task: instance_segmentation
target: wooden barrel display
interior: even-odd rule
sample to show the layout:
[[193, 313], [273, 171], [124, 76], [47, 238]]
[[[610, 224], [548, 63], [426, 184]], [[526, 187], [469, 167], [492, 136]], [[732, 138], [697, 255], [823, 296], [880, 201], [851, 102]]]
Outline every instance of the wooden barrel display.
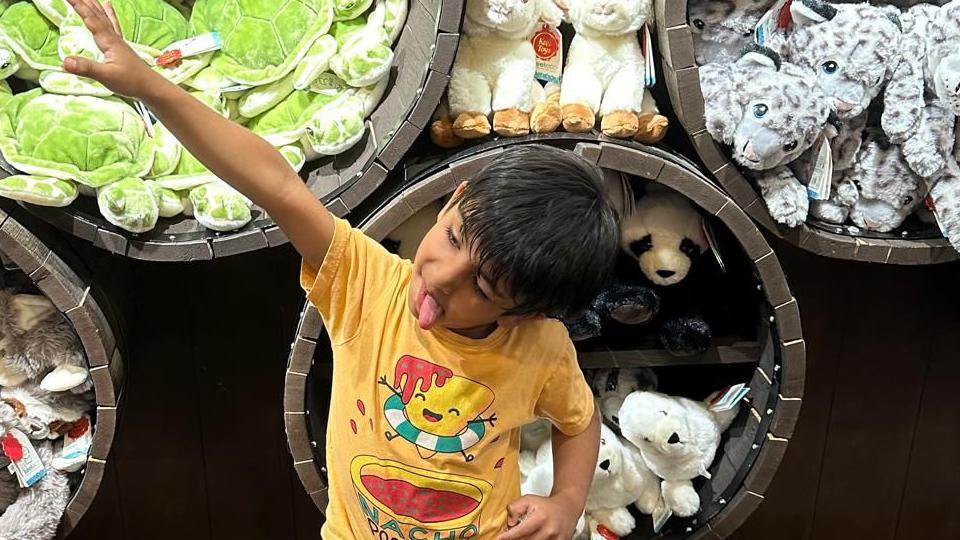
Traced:
[[[723, 538], [732, 533], [763, 500], [763, 495], [782, 458], [798, 417], [805, 379], [805, 349], [797, 305], [777, 258], [756, 226], [740, 208], [688, 160], [661, 149], [588, 135], [554, 134], [486, 143], [429, 166], [411, 163], [399, 186], [372, 207], [358, 223], [368, 236], [381, 241], [419, 211], [449, 196], [456, 186], [513, 144], [545, 143], [579, 153], [609, 173], [627, 175], [634, 184], [665, 186], [689, 199], [705, 221], [710, 221], [717, 246], [722, 246], [725, 271], [721, 273], [738, 295], [739, 322], [726, 327], [715, 326], [710, 345], [694, 355], [674, 356], [657, 343], [631, 334], [624, 340], [597, 343], [589, 340], [577, 343], [580, 363], [587, 374], [598, 368], [651, 368], [659, 379], [658, 391], [673, 395], [688, 393], [692, 399], [701, 399], [711, 391], [740, 382], [750, 389], [735, 419], [723, 437], [709, 471], [712, 479], [693, 482], [701, 501], [700, 511], [689, 518], [673, 517], [655, 534], [649, 521], [639, 520], [630, 538]], [[284, 411], [289, 446], [299, 478], [318, 507], [324, 511], [327, 502], [324, 445], [332, 372], [331, 350], [318, 312], [308, 304], [302, 314], [286, 372]], [[706, 253], [698, 264], [714, 264]]]
[[810, 218], [802, 225], [792, 228], [776, 223], [769, 214], [764, 200], [753, 183], [747, 179], [725, 150], [707, 132], [704, 115], [704, 103], [693, 36], [688, 18], [688, 0], [656, 0], [655, 5], [662, 71], [675, 113], [692, 143], [695, 151], [726, 193], [749, 215], [767, 230], [804, 249], [824, 256], [868, 262], [910, 265], [935, 264], [955, 260], [960, 256], [943, 237], [935, 224], [915, 223], [887, 233], [862, 231], [851, 225], [837, 225]]
[[0, 254], [3, 260], [3, 286], [19, 293], [44, 295], [67, 320], [79, 338], [86, 360], [95, 400], [95, 410], [89, 412], [92, 438], [85, 465], [70, 476], [71, 495], [60, 523], [58, 534], [61, 538], [73, 530], [92, 503], [100, 487], [114, 438], [124, 377], [123, 338], [120, 332], [118, 310], [94, 282], [92, 273], [62, 241], [47, 227], [14, 203], [7, 201], [0, 208]]
[[[408, 13], [403, 29], [393, 46], [394, 58], [385, 92], [379, 103], [367, 119], [363, 138], [351, 148], [335, 156], [324, 156], [306, 163], [300, 174], [313, 193], [338, 215], [344, 215], [384, 181], [386, 175], [398, 162], [429, 123], [446, 87], [459, 39], [459, 28], [462, 15], [463, 0], [408, 1]], [[101, 215], [95, 198], [81, 197], [67, 208], [57, 208], [26, 205], [33, 213], [62, 230], [112, 252], [136, 259], [158, 261], [195, 261], [227, 256], [283, 244], [288, 241], [271, 218], [260, 209], [253, 207], [252, 221], [236, 231], [218, 232], [205, 228], [193, 218], [182, 214], [172, 218], [160, 218], [155, 228], [145, 233], [133, 234], [113, 225]], [[8, 173], [15, 174], [13, 168], [4, 163]]]

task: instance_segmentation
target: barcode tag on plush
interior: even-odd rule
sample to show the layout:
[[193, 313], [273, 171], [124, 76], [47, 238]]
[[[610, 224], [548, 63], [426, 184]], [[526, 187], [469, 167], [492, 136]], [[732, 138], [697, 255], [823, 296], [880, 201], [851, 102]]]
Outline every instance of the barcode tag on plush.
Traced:
[[11, 466], [21, 486], [25, 488], [33, 486], [38, 481], [45, 476], [46, 470], [39, 456], [28, 437], [17, 429], [12, 429], [3, 437], [2, 444], [4, 453], [11, 461]]
[[210, 32], [175, 42], [167, 47], [163, 51], [156, 59], [156, 64], [165, 67], [176, 66], [182, 59], [218, 50], [222, 47], [222, 41], [218, 32]]
[[750, 389], [744, 384], [740, 383], [727, 388], [710, 401], [710, 410], [719, 412], [729, 410], [733, 408], [749, 393]]
[[651, 34], [648, 23], [643, 25], [642, 32], [642, 37], [641, 44], [645, 60], [644, 73], [644, 78], [645, 86], [650, 88], [656, 85], [656, 63], [653, 57], [653, 51]]
[[535, 77], [539, 80], [546, 82], [560, 83], [563, 63], [562, 42], [562, 36], [558, 29], [541, 20], [540, 28], [533, 36], [531, 40], [536, 56], [536, 68]]
[[829, 141], [825, 136], [821, 136], [820, 143], [816, 158], [814, 167], [807, 185], [808, 197], [814, 200], [826, 200], [830, 198], [833, 172], [832, 152]]
[[707, 219], [702, 219], [701, 222], [703, 232], [709, 247], [714, 256], [717, 263], [722, 273], [726, 273], [726, 269], [711, 224]]
[[91, 422], [88, 415], [82, 416], [64, 436], [63, 440], [62, 457], [66, 459], [81, 458], [85, 458], [92, 444], [92, 437]]
[[792, 22], [790, 7], [792, 0], [778, 0], [761, 18], [756, 25], [754, 33], [755, 41], [759, 45], [764, 46], [768, 37], [776, 31], [786, 29]]
[[673, 515], [671, 510], [667, 506], [662, 497], [661, 496], [656, 506], [652, 515], [652, 524], [654, 533], [659, 533], [670, 518]]

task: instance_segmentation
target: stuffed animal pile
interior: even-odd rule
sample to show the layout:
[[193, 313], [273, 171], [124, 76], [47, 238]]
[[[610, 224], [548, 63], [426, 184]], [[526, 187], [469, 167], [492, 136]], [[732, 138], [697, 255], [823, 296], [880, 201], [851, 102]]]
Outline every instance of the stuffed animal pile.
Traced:
[[[604, 369], [589, 373], [588, 378], [597, 395], [597, 406], [603, 413], [599, 454], [584, 513], [579, 522], [575, 538], [597, 540], [626, 537], [637, 527], [636, 519], [627, 508], [632, 505], [639, 513], [651, 515], [669, 512], [680, 517], [690, 517], [700, 510], [700, 498], [690, 481], [700, 476], [710, 478], [708, 470], [714, 460], [721, 436], [740, 411], [738, 407], [719, 412], [710, 409], [713, 394], [703, 403], [655, 392], [657, 376], [648, 369]], [[553, 483], [552, 445], [549, 436], [549, 424], [543, 419], [522, 428], [520, 462], [523, 494], [550, 495]]]
[[[777, 29], [764, 35], [762, 46], [748, 30], [768, 6], [736, 1], [721, 10], [716, 1], [692, 1], [689, 14], [693, 31], [701, 36], [698, 53], [707, 129], [714, 139], [730, 148], [731, 157], [754, 178], [774, 220], [794, 228], [811, 218], [831, 225], [845, 225], [849, 232], [889, 233], [897, 231], [913, 213], [926, 222], [931, 210], [942, 232], [955, 248], [960, 249], [960, 169], [957, 165], [956, 118], [960, 105], [960, 0], [954, 0], [942, 6], [920, 3], [904, 10], [888, 5], [826, 3], [820, 0], [795, 0], [773, 17], [781, 22]], [[743, 31], [738, 39], [732, 29]]]
[[[209, 106], [271, 142], [298, 171], [307, 161], [344, 152], [363, 139], [366, 120], [384, 95], [394, 57], [392, 47], [404, 25], [409, 0], [293, 0], [200, 0], [168, 3], [164, 0], [114, 0], [114, 5], [124, 37], [141, 57], [172, 82], [182, 85]], [[251, 202], [215, 176], [198, 161], [140, 104], [123, 100], [96, 82], [63, 72], [62, 61], [68, 55], [101, 57], [91, 35], [66, 0], [4, 2], [0, 2], [0, 77], [16, 76], [18, 94], [3, 80], [0, 89], [0, 153], [20, 173], [0, 180], [0, 196], [44, 206], [66, 207], [81, 195], [94, 197], [105, 220], [133, 234], [153, 230], [159, 219], [186, 215], [212, 231], [233, 231], [252, 221]]]
[[[551, 132], [562, 126], [568, 132], [590, 132], [598, 126], [601, 132], [612, 137], [629, 138], [646, 143], [655, 143], [665, 136], [668, 120], [660, 114], [646, 84], [645, 72], [648, 68], [638, 34], [645, 25], [653, 22], [653, 0], [578, 0], [569, 3], [562, 0], [466, 0], [463, 33], [451, 76], [445, 106], [439, 110], [431, 127], [431, 138], [438, 146], [449, 148], [493, 133], [505, 137]], [[536, 76], [538, 52], [532, 42], [538, 33], [555, 31], [562, 21], [569, 22], [575, 32], [566, 52], [566, 61], [559, 86], [552, 80], [543, 87]], [[561, 54], [563, 49], [558, 38], [548, 37], [545, 48], [554, 54]]]
[[91, 445], [93, 429], [91, 415], [95, 402], [83, 352], [77, 337], [67, 320], [45, 297], [0, 289], [0, 346], [2, 353], [0, 369], [0, 462], [3, 466], [0, 479], [0, 537], [28, 540], [47, 540], [54, 537], [71, 494], [71, 488], [77, 484]]

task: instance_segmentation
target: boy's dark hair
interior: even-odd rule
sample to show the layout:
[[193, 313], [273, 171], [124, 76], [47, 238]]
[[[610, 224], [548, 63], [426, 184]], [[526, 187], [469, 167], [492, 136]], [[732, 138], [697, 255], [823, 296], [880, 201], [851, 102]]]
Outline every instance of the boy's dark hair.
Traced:
[[560, 317], [573, 315], [588, 307], [605, 282], [612, 268], [619, 245], [619, 229], [617, 215], [603, 186], [602, 172], [598, 167], [570, 151], [535, 144], [509, 147], [469, 180], [458, 201], [463, 220], [462, 235], [476, 252], [480, 274], [503, 293], [518, 303], [509, 313], [517, 315], [538, 314]]

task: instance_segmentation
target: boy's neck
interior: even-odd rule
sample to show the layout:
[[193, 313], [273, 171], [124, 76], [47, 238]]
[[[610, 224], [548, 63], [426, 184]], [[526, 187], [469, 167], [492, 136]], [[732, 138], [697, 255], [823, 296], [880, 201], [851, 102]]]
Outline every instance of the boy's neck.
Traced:
[[482, 339], [487, 337], [493, 333], [497, 328], [499, 326], [495, 322], [488, 325], [462, 329], [446, 328], [450, 331], [461, 336], [473, 339]]

